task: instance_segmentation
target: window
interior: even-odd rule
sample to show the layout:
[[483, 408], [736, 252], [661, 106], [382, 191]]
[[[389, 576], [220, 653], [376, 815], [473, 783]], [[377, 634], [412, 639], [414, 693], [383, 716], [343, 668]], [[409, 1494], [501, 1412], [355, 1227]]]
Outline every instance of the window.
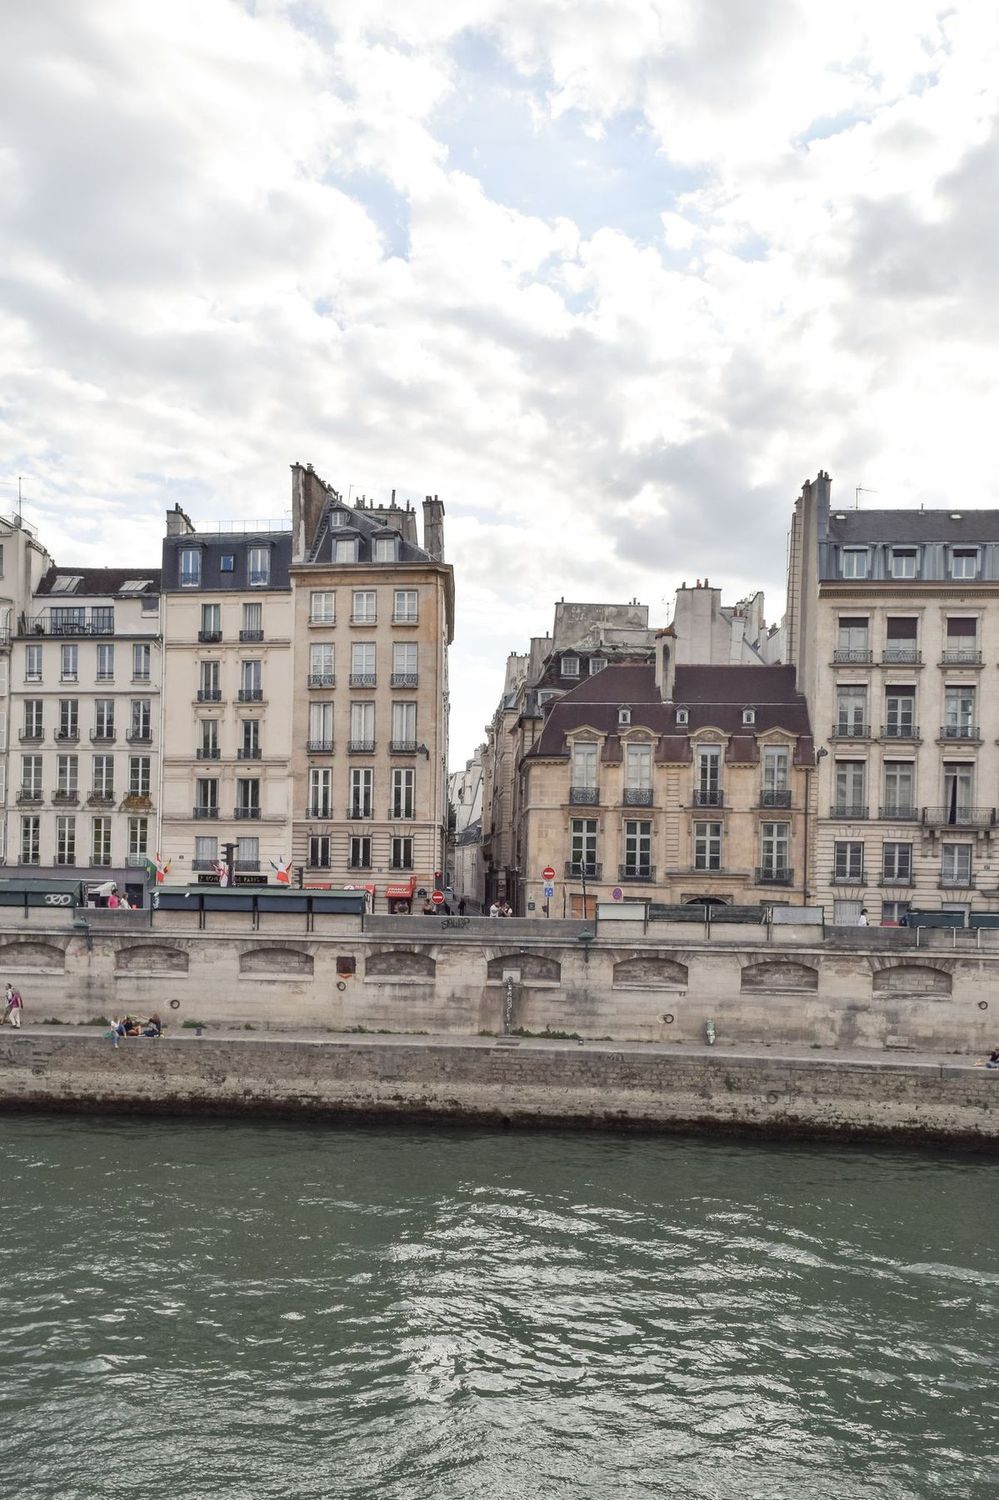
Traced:
[[863, 737], [868, 733], [867, 716], [867, 690], [865, 686], [849, 684], [837, 686], [837, 711], [836, 732], [838, 736], [853, 737]]
[[92, 863], [96, 866], [109, 866], [112, 861], [111, 853], [112, 845], [112, 821], [110, 817], [100, 816], [92, 818]]
[[330, 687], [335, 685], [334, 657], [334, 647], [332, 643], [313, 643], [310, 647], [309, 670], [309, 686], [326, 686]]
[[977, 577], [979, 565], [979, 554], [977, 548], [953, 548], [951, 554], [951, 576], [955, 579], [973, 579]]
[[588, 742], [575, 742], [572, 751], [572, 792], [586, 792], [596, 794], [598, 783], [598, 747], [596, 743]]
[[676, 709], [675, 720], [677, 727], [686, 727], [689, 723], [689, 710], [683, 706]]
[[199, 721], [199, 732], [198, 759], [215, 759], [219, 757], [219, 721], [214, 718], [207, 718]]
[[33, 699], [25, 699], [24, 704], [24, 724], [23, 739], [39, 739], [43, 737], [43, 700]]
[[578, 657], [574, 655], [564, 655], [561, 660], [561, 675], [569, 677], [575, 677], [579, 676], [580, 663]]
[[335, 620], [335, 595], [333, 591], [310, 591], [310, 623], [317, 624], [333, 624]]
[[595, 675], [604, 669], [607, 664], [606, 659], [599, 657], [592, 657], [589, 662], [589, 671], [590, 675]]
[[102, 643], [97, 646], [97, 681], [112, 681], [114, 677], [114, 644]]
[[70, 755], [57, 755], [57, 796], [62, 799], [74, 798], [78, 797], [78, 756], [74, 754]]
[[309, 772], [309, 789], [308, 816], [312, 818], [330, 818], [332, 805], [331, 786], [332, 770], [328, 767], [312, 767]]
[[622, 705], [618, 710], [618, 726], [626, 726], [631, 724], [631, 709]]
[[241, 640], [263, 640], [262, 607], [261, 602], [243, 603], [242, 617]]
[[21, 793], [23, 798], [40, 799], [42, 792], [42, 757], [38, 755], [23, 755], [21, 759]]
[[869, 622], [867, 617], [846, 616], [838, 618], [837, 643], [833, 658], [838, 662], [854, 662], [865, 663], [870, 662]]
[[835, 806], [833, 810], [834, 816], [862, 818], [868, 816], [865, 798], [866, 782], [866, 763], [862, 761], [838, 761], [834, 767], [835, 781]]
[[625, 865], [621, 875], [651, 879], [651, 860], [652, 826], [651, 822], [626, 820], [624, 825], [625, 839]]
[[763, 749], [763, 792], [761, 802], [764, 807], [790, 807], [789, 774], [790, 754], [787, 747], [768, 745]]
[[698, 870], [717, 870], [721, 868], [721, 837], [722, 825], [717, 822], [695, 822], [694, 827], [694, 868]]
[[148, 854], [148, 819], [143, 816], [133, 816], [128, 818], [128, 854], [133, 857]]
[[332, 841], [330, 835], [312, 835], [309, 839], [308, 863], [311, 869], [327, 869], [331, 867], [332, 860], [331, 855]]
[[235, 559], [234, 554], [221, 554], [219, 564], [220, 572], [225, 573], [233, 573], [234, 569]]
[[198, 638], [203, 642], [217, 642], [222, 640], [221, 613], [221, 606], [215, 602], [211, 604], [203, 604], [201, 610], [201, 627]]
[[365, 701], [350, 704], [350, 745], [352, 749], [373, 749], [375, 741], [375, 706], [373, 702]]
[[415, 816], [415, 771], [411, 768], [394, 769], [392, 773], [390, 817], [410, 819]]
[[417, 742], [417, 704], [413, 702], [393, 702], [391, 707], [392, 717], [391, 741], [394, 749], [415, 750]]
[[353, 623], [372, 624], [376, 622], [376, 592], [371, 590], [354, 590], [352, 596], [352, 618]]
[[359, 836], [355, 835], [350, 837], [349, 846], [349, 866], [353, 869], [369, 869], [371, 865], [371, 841], [370, 836]]
[[258, 660], [245, 660], [240, 662], [240, 684], [239, 697], [240, 701], [258, 702], [263, 700], [262, 683], [262, 663]]
[[92, 607], [90, 620], [92, 633], [110, 635], [114, 633], [114, 611], [112, 607]]
[[115, 721], [114, 717], [115, 699], [99, 698], [95, 700], [95, 725], [93, 735], [94, 740], [109, 739], [115, 739]]
[[43, 649], [42, 644], [35, 643], [26, 645], [25, 658], [25, 680], [31, 682], [38, 682], [42, 681]]
[[147, 756], [129, 756], [129, 796], [148, 797], [150, 793], [151, 777], [151, 758]]
[[82, 634], [85, 629], [85, 609], [81, 607], [55, 607], [51, 609], [50, 620], [53, 634]]
[[330, 512], [329, 519], [330, 528], [340, 528], [347, 525], [350, 518], [347, 511], [343, 509], [334, 509]]
[[945, 884], [970, 886], [972, 882], [972, 846], [968, 844], [944, 843], [941, 847], [941, 883]]
[[75, 826], [76, 820], [74, 815], [57, 816], [56, 823], [56, 851], [55, 864], [60, 865], [75, 865], [76, 859]]
[[240, 743], [238, 749], [238, 755], [240, 759], [257, 759], [261, 757], [260, 720], [256, 718], [246, 718], [241, 721], [240, 728]]
[[413, 838], [409, 836], [393, 836], [391, 842], [391, 868], [395, 870], [411, 870], [413, 866]]
[[78, 680], [78, 646], [74, 644], [63, 644], [60, 648], [60, 680], [74, 682]]
[[351, 656], [350, 677], [352, 686], [374, 686], [376, 682], [376, 647], [374, 642], [352, 642], [351, 647]]
[[392, 675], [392, 687], [416, 687], [418, 682], [418, 646], [416, 642], [397, 642], [393, 644]]
[[398, 556], [398, 539], [394, 537], [379, 537], [374, 540], [373, 547], [373, 561], [377, 563], [391, 563], [396, 561]]
[[40, 817], [35, 814], [21, 817], [21, 864], [40, 864]]
[[248, 582], [251, 587], [259, 587], [268, 586], [270, 582], [270, 549], [266, 547], [250, 547], [248, 551]]
[[179, 567], [180, 587], [199, 587], [201, 580], [201, 553], [199, 548], [181, 548], [180, 552]]
[[208, 702], [216, 702], [221, 701], [221, 663], [217, 661], [201, 661], [200, 666], [200, 687], [198, 693], [199, 701]]
[[900, 925], [903, 916], [907, 916], [911, 908], [911, 902], [907, 900], [898, 901], [882, 901], [881, 910], [881, 926], [895, 926]]
[[721, 745], [701, 744], [696, 747], [695, 774], [695, 806], [721, 806], [723, 801], [720, 786]]
[[132, 650], [132, 680], [138, 682], [149, 682], [151, 675], [151, 646], [146, 643], [134, 643]]
[[218, 778], [196, 778], [196, 797], [195, 816], [217, 816], [218, 810]]
[[101, 754], [93, 756], [93, 796], [104, 799], [111, 799], [114, 795], [114, 756]]
[[915, 766], [913, 762], [886, 762], [884, 769], [884, 794], [885, 804], [881, 811], [883, 817], [911, 817], [914, 811], [915, 793]]
[[864, 548], [843, 548], [841, 554], [842, 577], [853, 579], [865, 579], [868, 575], [868, 550]]
[[974, 788], [974, 765], [962, 762], [944, 762], [944, 816], [950, 824], [966, 823], [973, 814]]
[[372, 813], [372, 794], [373, 772], [370, 768], [352, 768], [350, 776], [350, 817], [370, 817]]
[[907, 842], [885, 842], [882, 847], [882, 883], [899, 882], [897, 883], [910, 883], [912, 876], [912, 844]]
[[890, 570], [892, 578], [901, 579], [913, 579], [917, 577], [918, 563], [918, 555], [915, 548], [892, 548], [890, 556]]
[[259, 839], [255, 836], [241, 836], [236, 841], [236, 847], [235, 856], [237, 869], [259, 869]]
[[334, 705], [332, 701], [317, 701], [309, 704], [309, 728], [308, 741], [309, 749], [313, 751], [332, 751], [334, 742]]
[[886, 737], [901, 738], [912, 738], [916, 734], [915, 719], [915, 687], [888, 686], [886, 690], [885, 706], [886, 720], [884, 733]]
[[951, 664], [977, 664], [980, 659], [978, 644], [978, 622], [976, 617], [948, 617], [946, 621], [946, 638], [944, 650], [944, 662]]
[[747, 707], [742, 710], [742, 722], [744, 726], [750, 726], [755, 724], [755, 709]]
[[59, 727], [57, 733], [57, 739], [79, 739], [79, 701], [75, 699], [59, 700]]
[[393, 619], [395, 623], [416, 623], [418, 619], [418, 590], [395, 590], [394, 596]]
[[357, 562], [358, 542], [356, 538], [336, 538], [333, 544], [333, 562], [348, 564]]
[[975, 687], [962, 684], [960, 685], [945, 686], [945, 722], [942, 728], [942, 738], [975, 738], [977, 731], [975, 720]]
[[570, 874], [574, 876], [585, 875], [597, 878], [598, 868], [596, 861], [598, 825], [596, 819], [573, 819], [570, 824], [571, 842], [571, 867]]
[[886, 641], [885, 662], [910, 663], [918, 662], [917, 638], [918, 622], [915, 617], [889, 618], [886, 623]]
[[129, 738], [133, 740], [144, 741], [151, 739], [151, 699], [132, 699], [130, 705], [130, 725]]
[[218, 860], [218, 839], [214, 836], [196, 836], [195, 841], [194, 868], [201, 868], [214, 865]]
[[786, 822], [767, 822], [761, 823], [761, 874], [771, 879], [786, 875], [789, 869], [790, 825]]
[[256, 778], [237, 778], [236, 785], [236, 817], [260, 817], [260, 781]]
[[834, 845], [834, 879], [838, 881], [850, 881], [862, 883], [864, 876], [864, 844], [859, 841], [836, 841]]

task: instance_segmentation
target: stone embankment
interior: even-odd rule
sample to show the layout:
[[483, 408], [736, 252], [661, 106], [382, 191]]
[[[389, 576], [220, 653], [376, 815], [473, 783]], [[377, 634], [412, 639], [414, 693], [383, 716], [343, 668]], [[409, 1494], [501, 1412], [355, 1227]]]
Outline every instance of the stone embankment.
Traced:
[[639, 1045], [435, 1038], [287, 1037], [226, 1035], [123, 1042], [116, 1048], [97, 1032], [54, 1033], [40, 1029], [0, 1032], [0, 1109], [80, 1110], [344, 1119], [397, 1119], [665, 1130], [749, 1131], [774, 1135], [933, 1141], [993, 1148], [999, 1136], [999, 1075], [963, 1060], [802, 1055], [774, 1051], [754, 1053]]

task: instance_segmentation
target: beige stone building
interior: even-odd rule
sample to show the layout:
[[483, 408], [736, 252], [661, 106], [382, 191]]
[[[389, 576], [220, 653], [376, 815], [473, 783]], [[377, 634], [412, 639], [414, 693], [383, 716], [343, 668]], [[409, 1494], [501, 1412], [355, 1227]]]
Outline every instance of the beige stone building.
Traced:
[[805, 904], [807, 897], [808, 829], [806, 817], [814, 759], [805, 699], [795, 691], [793, 669], [779, 666], [677, 666], [672, 629], [660, 633], [654, 662], [609, 663], [549, 706], [535, 744], [521, 757], [522, 813], [519, 831], [524, 869], [520, 895], [522, 913], [540, 915], [545, 905], [543, 869], [555, 869], [555, 896], [548, 904], [551, 916], [593, 914], [597, 899], [644, 897], [662, 903]]
[[999, 700], [992, 682], [999, 660], [999, 510], [869, 510], [833, 506], [829, 474], [822, 473], [804, 488], [795, 508], [789, 558], [787, 644], [800, 688], [808, 699], [820, 757], [814, 886], [829, 919], [849, 923], [865, 908], [870, 922], [898, 922], [910, 907], [967, 911], [999, 908], [999, 860], [996, 849], [999, 788]]
[[430, 890], [442, 879], [446, 861], [447, 805], [448, 646], [453, 638], [454, 589], [452, 568], [443, 560], [443, 504], [433, 496], [424, 500], [422, 546], [413, 508], [358, 503], [351, 507], [309, 467], [293, 465], [293, 559], [291, 569], [295, 642], [293, 708], [290, 722], [294, 860], [305, 867], [307, 880], [368, 887], [378, 910], [403, 909], [418, 890]]
[[249, 884], [274, 879], [275, 866], [291, 861], [292, 734], [295, 698], [292, 595], [289, 573], [292, 532], [259, 522], [232, 523], [224, 530], [198, 531], [178, 506], [168, 513], [163, 553], [162, 623], [165, 647], [160, 851], [171, 865], [170, 882], [215, 881], [228, 844], [233, 844], [235, 880]]

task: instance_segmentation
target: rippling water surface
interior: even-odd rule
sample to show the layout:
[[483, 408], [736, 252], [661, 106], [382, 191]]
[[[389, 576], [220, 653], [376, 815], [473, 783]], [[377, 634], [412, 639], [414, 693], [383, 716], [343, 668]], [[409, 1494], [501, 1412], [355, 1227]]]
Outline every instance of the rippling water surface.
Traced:
[[23, 1500], [349, 1497], [353, 1500], [657, 1496], [721, 1500], [996, 1496], [999, 1168], [983, 1158], [671, 1139], [17, 1118], [0, 1120], [3, 1262], [0, 1296], [0, 1468], [4, 1494]]

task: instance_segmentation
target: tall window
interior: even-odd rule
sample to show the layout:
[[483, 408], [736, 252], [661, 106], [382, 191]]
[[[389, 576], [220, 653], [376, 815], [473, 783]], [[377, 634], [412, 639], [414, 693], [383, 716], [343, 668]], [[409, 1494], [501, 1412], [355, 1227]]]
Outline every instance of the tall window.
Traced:
[[862, 685], [849, 684], [837, 686], [837, 714], [836, 731], [838, 735], [857, 737], [867, 735], [867, 688]]
[[418, 590], [399, 589], [394, 591], [393, 619], [395, 623], [416, 623], [418, 619]]
[[106, 866], [112, 863], [112, 821], [110, 817], [104, 816], [93, 817], [92, 824], [92, 863], [96, 866]]
[[949, 616], [946, 622], [946, 635], [944, 653], [944, 661], [953, 664], [976, 664], [980, 659], [978, 640], [978, 622], [976, 617], [960, 616]]
[[256, 778], [241, 778], [236, 780], [236, 816], [256, 818], [260, 817], [260, 781]]
[[768, 745], [763, 749], [763, 793], [761, 801], [764, 807], [790, 807], [789, 774], [790, 757], [788, 747]]
[[882, 882], [908, 883], [912, 876], [912, 844], [908, 842], [884, 842], [882, 848]]
[[43, 646], [38, 643], [31, 643], [25, 647], [25, 680], [29, 682], [41, 682], [43, 673]]
[[371, 865], [371, 837], [366, 835], [355, 835], [350, 837], [349, 846], [349, 868], [354, 869], [369, 869]]
[[95, 711], [95, 718], [93, 736], [94, 740], [113, 740], [115, 736], [115, 721], [114, 716], [115, 700], [110, 698], [97, 698], [94, 703]]
[[391, 842], [391, 868], [395, 870], [411, 870], [413, 866], [413, 838], [409, 836], [393, 836]]
[[352, 749], [373, 749], [375, 740], [375, 706], [373, 702], [355, 702], [350, 705], [350, 743]]
[[250, 837], [242, 836], [236, 842], [236, 862], [237, 868], [245, 870], [255, 870], [259, 868], [259, 838], [255, 836]]
[[882, 817], [910, 817], [914, 814], [915, 792], [915, 767], [913, 762], [886, 762], [884, 768], [884, 805], [882, 809]]
[[944, 762], [944, 795], [945, 815], [948, 822], [955, 825], [966, 823], [973, 814], [974, 792], [974, 767], [971, 763], [953, 762]]
[[332, 643], [313, 643], [310, 647], [309, 678], [310, 686], [319, 686], [330, 687], [335, 685], [334, 656], [334, 647]]
[[147, 797], [150, 795], [151, 777], [151, 758], [147, 756], [129, 756], [129, 796]]
[[151, 646], [147, 643], [134, 643], [132, 650], [132, 679], [136, 682], [149, 682], [151, 675]]
[[866, 663], [870, 661], [869, 623], [868, 617], [842, 616], [838, 619], [837, 641], [835, 652], [835, 659], [840, 662], [853, 662]]
[[248, 582], [251, 587], [260, 587], [269, 585], [270, 579], [270, 549], [266, 547], [250, 547], [248, 551]]
[[836, 841], [834, 845], [834, 878], [838, 881], [851, 881], [863, 884], [864, 874], [864, 846], [862, 841]]
[[415, 816], [415, 771], [411, 767], [402, 769], [394, 769], [392, 773], [391, 800], [391, 817], [409, 819]]
[[914, 663], [919, 661], [917, 642], [918, 619], [914, 617], [898, 618], [888, 618], [886, 625], [886, 639], [885, 660], [889, 663]]
[[358, 543], [356, 538], [343, 537], [335, 540], [333, 546], [333, 560], [337, 563], [353, 563], [357, 561]]
[[393, 643], [392, 678], [392, 687], [416, 687], [418, 682], [418, 643], [406, 641]]
[[415, 750], [417, 739], [417, 704], [413, 702], [393, 702], [392, 707], [392, 731], [391, 738], [393, 746], [398, 749], [403, 748]]
[[968, 844], [943, 843], [941, 847], [941, 883], [946, 884], [968, 886], [972, 885], [972, 846]]
[[575, 877], [583, 874], [597, 878], [597, 837], [598, 825], [596, 819], [573, 819], [570, 824], [571, 840], [571, 872]]
[[204, 603], [201, 608], [201, 639], [207, 641], [219, 641], [222, 637], [221, 614], [221, 605], [217, 603]]
[[308, 861], [310, 868], [319, 869], [327, 869], [331, 867], [331, 851], [332, 841], [330, 835], [312, 835], [309, 839], [309, 852]]
[[105, 634], [110, 635], [114, 633], [114, 607], [106, 606], [91, 608], [90, 621], [92, 634]]
[[943, 738], [974, 738], [976, 729], [975, 712], [976, 702], [975, 687], [962, 684], [945, 686], [945, 722], [943, 728]]
[[56, 823], [56, 855], [55, 864], [60, 865], [74, 865], [76, 861], [76, 852], [75, 829], [76, 819], [73, 815], [57, 816]]
[[626, 801], [651, 803], [652, 779], [652, 744], [629, 744], [626, 748], [625, 768], [627, 793], [640, 795], [626, 796]]
[[862, 761], [839, 761], [835, 767], [835, 814], [839, 816], [852, 817], [866, 817], [867, 813], [865, 793], [866, 783], [866, 763]]
[[722, 824], [717, 822], [694, 822], [694, 868], [698, 870], [719, 870], [721, 866], [721, 840]]
[[843, 578], [860, 579], [868, 577], [868, 552], [866, 548], [844, 548], [841, 552], [841, 562], [842, 574]]
[[57, 760], [57, 794], [61, 799], [76, 798], [78, 794], [78, 755], [58, 755]]
[[886, 690], [885, 705], [885, 737], [910, 738], [915, 734], [915, 687], [888, 686]]
[[114, 645], [110, 643], [100, 643], [97, 648], [97, 671], [96, 675], [98, 682], [114, 680]]
[[624, 825], [625, 839], [625, 865], [622, 875], [634, 876], [649, 879], [651, 875], [651, 858], [652, 824], [648, 821], [636, 821], [626, 820]]
[[144, 816], [133, 816], [128, 818], [128, 852], [131, 857], [148, 854], [148, 819]]
[[720, 786], [721, 747], [716, 745], [698, 745], [696, 751], [695, 778], [695, 806], [719, 806], [723, 803]]
[[76, 682], [78, 678], [78, 655], [79, 649], [76, 644], [63, 644], [60, 648], [60, 677], [62, 681]]
[[196, 781], [196, 794], [195, 815], [203, 817], [210, 816], [214, 817], [218, 815], [218, 794], [219, 782], [217, 778], [198, 777]]
[[27, 740], [32, 739], [41, 739], [44, 733], [43, 722], [43, 700], [37, 699], [25, 699], [24, 704], [24, 728], [22, 737]]
[[261, 755], [260, 727], [261, 721], [256, 718], [247, 718], [242, 720], [240, 725], [241, 737], [238, 749], [239, 759], [258, 759]]
[[255, 641], [263, 639], [262, 606], [260, 602], [243, 603], [241, 639]]
[[314, 751], [332, 751], [334, 742], [334, 704], [330, 701], [317, 701], [309, 704], [309, 734], [308, 738], [309, 748]]
[[351, 685], [363, 687], [376, 685], [376, 647], [374, 642], [356, 642], [351, 643], [351, 664], [350, 669]]
[[22, 755], [21, 760], [21, 798], [40, 799], [42, 792], [42, 767], [43, 763], [41, 755]]
[[352, 768], [350, 775], [350, 817], [372, 817], [372, 798], [373, 772], [371, 768]]
[[239, 697], [241, 701], [261, 701], [263, 696], [262, 689], [262, 663], [258, 660], [245, 660], [240, 663], [241, 672]]
[[205, 869], [214, 866], [218, 860], [218, 836], [196, 836], [195, 841], [194, 869]]
[[572, 757], [572, 791], [596, 791], [598, 784], [598, 747], [596, 743], [588, 742], [577, 742], [573, 744]]
[[205, 660], [200, 662], [200, 687], [198, 693], [199, 701], [210, 702], [216, 702], [221, 701], [221, 663], [216, 660]]
[[332, 802], [331, 792], [332, 770], [327, 767], [311, 767], [309, 774], [309, 791], [308, 816], [314, 818], [330, 818]]
[[151, 739], [151, 699], [132, 699], [130, 705], [130, 727], [129, 738], [136, 741], [147, 741]]
[[352, 611], [351, 618], [354, 623], [370, 624], [376, 622], [376, 592], [372, 590], [354, 590], [352, 596]]
[[114, 797], [114, 756], [101, 754], [93, 756], [93, 796], [102, 799], [109, 799]]
[[181, 548], [179, 562], [180, 587], [199, 587], [201, 580], [201, 552], [199, 548]]
[[335, 620], [335, 592], [328, 590], [310, 591], [310, 623], [317, 624], [333, 624]]
[[57, 738], [65, 740], [74, 740], [79, 738], [79, 703], [77, 699], [59, 700], [59, 728], [57, 732]]
[[28, 864], [40, 864], [40, 817], [36, 815], [28, 815], [21, 818], [21, 863]]
[[790, 825], [786, 822], [772, 822], [766, 821], [761, 824], [761, 872], [767, 877], [773, 879], [785, 876], [789, 867]]
[[207, 718], [199, 721], [199, 731], [200, 739], [198, 749], [198, 759], [217, 759], [220, 753], [219, 742], [219, 720], [212, 718]]

